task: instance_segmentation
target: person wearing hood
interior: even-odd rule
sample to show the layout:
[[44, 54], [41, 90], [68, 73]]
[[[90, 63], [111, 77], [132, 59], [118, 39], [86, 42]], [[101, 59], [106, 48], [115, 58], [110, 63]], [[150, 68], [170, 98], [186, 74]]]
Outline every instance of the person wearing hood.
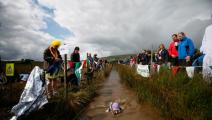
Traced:
[[203, 36], [202, 44], [200, 50], [205, 56], [204, 55], [203, 62], [203, 76], [206, 81], [210, 83], [211, 83], [210, 77], [211, 79], [212, 75], [212, 46], [211, 48], [212, 42], [212, 25], [211, 25], [207, 27], [205, 31], [204, 38]]
[[171, 62], [173, 66], [177, 66], [178, 64], [178, 47], [179, 39], [177, 38], [177, 34], [173, 34], [172, 37], [173, 40], [170, 44], [168, 50], [169, 55], [171, 59]]
[[57, 81], [56, 81], [59, 76], [59, 70], [61, 69], [62, 59], [62, 58], [59, 51], [58, 50], [59, 46], [60, 48], [61, 42], [58, 40], [54, 40], [50, 43], [52, 44], [44, 51], [44, 59], [46, 63], [47, 61], [48, 65], [47, 69], [46, 74], [47, 72], [46, 77], [46, 79], [50, 81], [50, 83], [48, 87], [48, 95], [49, 99], [52, 95], [56, 95], [58, 93], [56, 92], [57, 86]]
[[178, 55], [179, 65], [186, 66], [190, 66], [191, 64], [191, 58], [193, 57], [195, 50], [194, 45], [192, 40], [186, 36], [184, 32], [180, 32], [179, 34], [178, 32], [178, 38], [180, 41], [178, 45]]

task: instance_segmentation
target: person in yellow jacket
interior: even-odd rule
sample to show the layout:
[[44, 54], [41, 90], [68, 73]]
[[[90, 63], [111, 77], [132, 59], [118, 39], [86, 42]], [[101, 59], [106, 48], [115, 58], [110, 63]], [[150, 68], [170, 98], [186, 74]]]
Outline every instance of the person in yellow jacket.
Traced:
[[57, 79], [59, 76], [59, 70], [61, 69], [62, 59], [62, 58], [58, 49], [60, 47], [61, 43], [62, 42], [58, 40], [54, 40], [50, 43], [52, 44], [44, 51], [44, 59], [47, 64], [46, 77], [47, 81], [48, 79], [50, 83], [48, 86], [48, 97], [50, 98], [52, 96], [57, 94], [56, 90], [57, 88]]

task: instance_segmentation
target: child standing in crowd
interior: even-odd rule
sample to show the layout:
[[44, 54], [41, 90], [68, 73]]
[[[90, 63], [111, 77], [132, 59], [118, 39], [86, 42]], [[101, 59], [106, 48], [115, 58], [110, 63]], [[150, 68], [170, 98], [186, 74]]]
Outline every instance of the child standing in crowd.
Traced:
[[173, 34], [172, 36], [172, 40], [174, 40], [170, 43], [169, 47], [168, 52], [171, 59], [171, 62], [173, 66], [177, 66], [178, 64], [178, 45], [179, 41], [177, 37], [177, 34]]
[[49, 99], [52, 95], [56, 95], [57, 94], [56, 90], [57, 86], [57, 81], [56, 81], [59, 76], [59, 74], [58, 74], [61, 67], [62, 62], [62, 58], [59, 51], [58, 50], [58, 49], [61, 44], [62, 43], [58, 40], [53, 40], [51, 44], [44, 52], [44, 59], [48, 64], [47, 73], [46, 75], [46, 79], [50, 81], [50, 83], [48, 87], [48, 95]]
[[179, 65], [183, 66], [187, 66], [191, 65], [191, 59], [194, 54], [195, 50], [193, 42], [190, 38], [186, 37], [185, 33], [184, 32], [180, 32], [179, 34], [178, 32], [178, 38], [180, 41], [178, 47], [178, 55]]

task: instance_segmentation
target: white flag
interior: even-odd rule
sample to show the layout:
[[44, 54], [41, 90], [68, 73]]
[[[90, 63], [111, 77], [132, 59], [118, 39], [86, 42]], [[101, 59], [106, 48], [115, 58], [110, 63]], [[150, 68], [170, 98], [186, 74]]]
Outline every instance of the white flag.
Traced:
[[202, 51], [204, 55], [205, 53], [205, 56], [203, 60], [203, 76], [206, 81], [210, 83], [211, 82], [210, 77], [212, 77], [212, 70], [208, 67], [211, 66], [212, 66], [212, 51], [211, 53], [212, 49], [211, 45], [212, 43], [212, 25], [211, 25], [207, 27], [205, 31], [204, 38], [203, 36], [202, 44], [200, 49], [201, 53]]
[[68, 54], [68, 56], [71, 52], [70, 51], [70, 46], [65, 44], [66, 45], [61, 45], [59, 48], [59, 50], [61, 55]]
[[144, 77], [149, 77], [150, 75], [149, 69], [148, 65], [137, 65], [137, 73]]
[[194, 74], [195, 67], [186, 67], [186, 70], [188, 77], [193, 78]]
[[208, 56], [210, 55], [205, 55], [203, 62], [203, 76], [206, 80], [211, 77], [212, 77], [212, 69], [209, 67], [212, 66], [212, 57]]
[[160, 70], [160, 65], [157, 65], [157, 71], [159, 74]]

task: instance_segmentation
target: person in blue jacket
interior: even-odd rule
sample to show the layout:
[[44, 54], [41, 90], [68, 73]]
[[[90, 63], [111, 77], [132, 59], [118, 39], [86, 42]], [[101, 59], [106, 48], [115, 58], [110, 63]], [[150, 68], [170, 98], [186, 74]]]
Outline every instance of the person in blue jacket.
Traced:
[[194, 45], [192, 40], [186, 36], [184, 32], [180, 32], [179, 34], [178, 32], [178, 38], [180, 41], [178, 45], [178, 55], [179, 65], [186, 66], [192, 65], [191, 64], [191, 59], [194, 54], [195, 50]]

